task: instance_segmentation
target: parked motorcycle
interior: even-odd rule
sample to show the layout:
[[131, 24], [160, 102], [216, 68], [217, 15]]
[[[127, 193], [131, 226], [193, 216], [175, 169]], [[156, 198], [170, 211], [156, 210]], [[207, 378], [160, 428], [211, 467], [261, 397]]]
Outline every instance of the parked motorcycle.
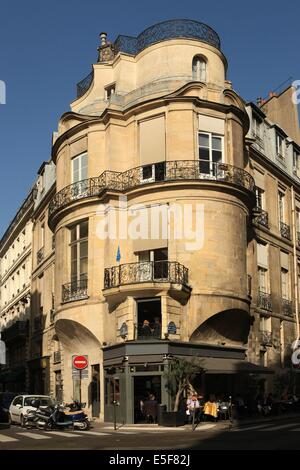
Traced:
[[50, 406], [41, 410], [40, 407], [39, 400], [35, 400], [31, 405], [37, 409], [29, 412], [24, 418], [24, 425], [27, 427], [36, 427], [39, 429], [47, 430], [56, 429], [67, 429], [69, 428], [83, 430], [89, 429], [90, 425], [87, 415], [83, 412], [82, 407], [83, 404], [76, 402], [67, 406], [68, 410], [65, 411], [64, 407], [60, 405]]

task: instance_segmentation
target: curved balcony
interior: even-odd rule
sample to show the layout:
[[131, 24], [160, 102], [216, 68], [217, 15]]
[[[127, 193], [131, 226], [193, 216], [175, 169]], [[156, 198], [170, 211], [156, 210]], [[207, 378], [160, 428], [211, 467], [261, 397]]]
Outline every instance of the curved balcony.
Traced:
[[104, 273], [104, 289], [109, 289], [132, 284], [149, 283], [162, 283], [179, 284], [183, 286], [188, 286], [188, 269], [179, 263], [174, 261], [169, 261], [155, 261], [131, 263], [105, 268]]
[[205, 24], [194, 20], [182, 19], [176, 19], [174, 20], [166, 20], [151, 26], [145, 30], [136, 37], [119, 35], [114, 43], [114, 48], [116, 52], [124, 52], [131, 55], [135, 55], [153, 44], [171, 39], [182, 38], [195, 39], [210, 44], [220, 50], [220, 39], [217, 33], [212, 28]]
[[247, 190], [254, 194], [255, 184], [253, 177], [246, 171], [240, 168], [222, 162], [216, 163], [210, 162], [206, 160], [180, 160], [176, 161], [165, 161], [133, 168], [124, 172], [108, 171], [103, 172], [100, 176], [77, 182], [64, 188], [56, 194], [50, 203], [49, 208], [49, 220], [53, 217], [54, 213], [70, 204], [81, 199], [100, 196], [103, 191], [107, 190], [123, 192], [142, 186], [155, 183], [160, 183], [186, 181], [209, 181], [228, 184], [232, 184]]

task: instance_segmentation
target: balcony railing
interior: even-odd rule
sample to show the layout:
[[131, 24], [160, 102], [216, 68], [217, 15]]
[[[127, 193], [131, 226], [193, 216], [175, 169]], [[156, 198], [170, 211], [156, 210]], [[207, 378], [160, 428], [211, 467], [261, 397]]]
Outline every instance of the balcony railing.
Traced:
[[54, 196], [49, 205], [49, 214], [50, 216], [57, 210], [69, 204], [70, 202], [79, 200], [85, 198], [96, 196], [98, 196], [100, 191], [103, 187], [100, 183], [99, 177], [96, 177], [74, 183], [66, 187], [60, 191]]
[[271, 331], [262, 330], [264, 331], [260, 331], [260, 343], [265, 346], [272, 346], [273, 342], [272, 333]]
[[39, 264], [43, 261], [44, 257], [44, 247], [43, 247], [39, 249], [37, 253], [37, 264]]
[[260, 208], [255, 208], [254, 211], [258, 212], [258, 215], [255, 217], [254, 222], [267, 228], [269, 228], [269, 225], [268, 212]]
[[53, 362], [54, 364], [62, 362], [61, 361], [61, 351], [54, 351], [53, 356]]
[[27, 335], [28, 331], [28, 322], [26, 321], [19, 320], [15, 322], [7, 325], [6, 327], [2, 327], [1, 338], [4, 342], [8, 342], [14, 340], [19, 337], [19, 338], [24, 337]]
[[63, 303], [73, 301], [80, 300], [88, 298], [87, 292], [88, 286], [88, 281], [87, 277], [83, 277], [79, 280], [74, 280], [71, 282], [63, 285], [62, 288], [62, 301]]
[[290, 226], [285, 223], [281, 221], [280, 224], [280, 232], [282, 237], [287, 239], [290, 240], [291, 238], [290, 230]]
[[94, 71], [92, 71], [83, 79], [77, 84], [77, 98], [79, 98], [85, 94], [86, 92], [90, 87], [93, 81], [94, 77]]
[[282, 299], [282, 303], [281, 301], [282, 307], [282, 313], [283, 315], [292, 317], [293, 315], [293, 302], [290, 300], [286, 299]]
[[259, 291], [258, 296], [258, 307], [265, 310], [272, 310], [271, 294], [261, 291]]
[[100, 176], [77, 182], [64, 188], [56, 194], [50, 203], [49, 208], [49, 215], [50, 217], [58, 210], [66, 206], [71, 202], [85, 198], [97, 196], [104, 190], [110, 190], [124, 192], [139, 186], [157, 182], [188, 181], [217, 181], [223, 183], [230, 183], [254, 192], [255, 186], [254, 180], [250, 174], [243, 169], [224, 163], [215, 163], [204, 160], [181, 160], [177, 161], [166, 161], [134, 168], [124, 172], [108, 171], [103, 172]]
[[104, 288], [107, 289], [124, 285], [139, 283], [154, 282], [164, 282], [180, 284], [187, 286], [188, 284], [188, 269], [184, 266], [177, 262], [169, 261], [148, 261], [150, 262], [129, 263], [104, 269]]

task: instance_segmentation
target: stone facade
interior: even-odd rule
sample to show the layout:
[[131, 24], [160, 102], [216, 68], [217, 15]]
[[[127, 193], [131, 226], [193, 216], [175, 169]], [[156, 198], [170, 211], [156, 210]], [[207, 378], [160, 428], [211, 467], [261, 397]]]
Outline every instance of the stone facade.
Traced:
[[[217, 34], [201, 23], [184, 20], [156, 25], [135, 38], [119, 36], [113, 44], [106, 42], [106, 35], [102, 33], [98, 59], [91, 74], [79, 84], [77, 99], [71, 103], [71, 110], [62, 115], [53, 138], [52, 159], [46, 166], [50, 181], [33, 212], [33, 267], [31, 287], [32, 308], [30, 336], [30, 353], [32, 377], [31, 387], [67, 401], [78, 396], [88, 404], [89, 413], [96, 419], [112, 420], [114, 401], [120, 402], [120, 415], [125, 422], [136, 422], [136, 402], [142, 390], [154, 390], [160, 401], [170, 407], [170, 397], [166, 394], [164, 374], [173, 355], [203, 358], [208, 377], [198, 385], [204, 393], [242, 393], [238, 360], [243, 368], [256, 373], [267, 390], [275, 386], [270, 369], [278, 375], [290, 370], [291, 343], [298, 335], [298, 264], [296, 210], [300, 189], [298, 177], [290, 163], [299, 148], [276, 123], [271, 122], [263, 105], [245, 104], [226, 79], [227, 61], [222, 52]], [[87, 355], [89, 363], [85, 377], [81, 381], [72, 364], [75, 355]], [[136, 238], [128, 235], [128, 226], [143, 230], [149, 222], [147, 233], [156, 228], [156, 236]], [[109, 214], [116, 218], [108, 239], [102, 235]], [[150, 216], [157, 208], [163, 212], [157, 229]], [[145, 338], [144, 320], [151, 323], [151, 338]], [[278, 187], [283, 191], [285, 200], [278, 205]], [[286, 145], [284, 160], [275, 153]], [[225, 379], [229, 369], [234, 381]], [[142, 222], [134, 220], [138, 209]], [[264, 192], [262, 207], [259, 186]], [[52, 178], [55, 165], [56, 185]], [[163, 219], [168, 230], [163, 232]]]

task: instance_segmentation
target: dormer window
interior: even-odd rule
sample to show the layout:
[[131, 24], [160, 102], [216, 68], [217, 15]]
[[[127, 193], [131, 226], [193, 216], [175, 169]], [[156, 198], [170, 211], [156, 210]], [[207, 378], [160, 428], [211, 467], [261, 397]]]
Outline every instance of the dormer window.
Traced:
[[255, 116], [253, 119], [253, 135], [260, 140], [261, 140], [262, 136], [261, 129], [261, 124], [262, 124], [260, 120], [258, 120]]
[[279, 158], [283, 159], [285, 155], [284, 154], [284, 139], [282, 135], [277, 132], [276, 133], [276, 153]]
[[293, 152], [293, 173], [299, 177], [300, 175], [300, 152], [298, 152], [294, 147]]
[[193, 60], [192, 68], [193, 74], [193, 79], [199, 81], [206, 81], [206, 60], [201, 56], [195, 56]]
[[114, 93], [115, 93], [115, 89], [116, 87], [115, 83], [110, 85], [106, 87], [105, 88], [105, 100], [109, 100]]

